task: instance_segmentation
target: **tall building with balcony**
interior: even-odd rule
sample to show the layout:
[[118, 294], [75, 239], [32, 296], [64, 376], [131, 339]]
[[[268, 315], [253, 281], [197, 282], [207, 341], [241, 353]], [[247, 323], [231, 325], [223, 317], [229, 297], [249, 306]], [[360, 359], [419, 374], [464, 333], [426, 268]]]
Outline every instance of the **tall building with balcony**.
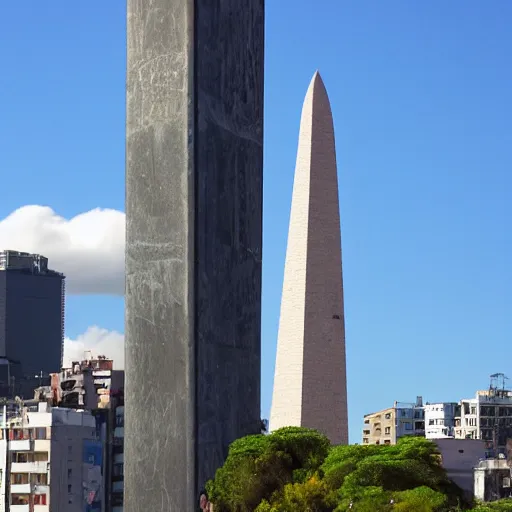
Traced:
[[409, 435], [425, 436], [425, 424], [423, 403], [421, 397], [417, 397], [416, 403], [394, 402], [393, 407], [374, 413], [368, 414], [364, 416], [363, 436], [362, 439], [363, 444], [396, 444], [397, 440], [401, 437]]
[[51, 375], [51, 396], [54, 404], [64, 408], [83, 409], [91, 411], [95, 418], [98, 429], [98, 435], [104, 446], [104, 471], [106, 486], [104, 507], [105, 512], [119, 512], [123, 511], [124, 478], [124, 371], [113, 369], [113, 361], [103, 356], [97, 358], [73, 362], [71, 368], [65, 368], [60, 373]]
[[8, 397], [19, 396], [25, 398], [32, 398], [34, 388], [47, 379], [49, 374], [61, 368], [63, 351], [64, 331], [65, 279], [64, 274], [48, 269], [48, 259], [40, 255], [7, 250], [0, 252], [0, 361], [0, 396]]
[[7, 479], [9, 483], [5, 498], [10, 512], [82, 512], [102, 511], [105, 495], [104, 465], [102, 444], [98, 437], [96, 419], [90, 412], [67, 409], [53, 408], [45, 402], [39, 402], [36, 407], [20, 407], [18, 414], [8, 419], [4, 426], [3, 432], [8, 438], [5, 464]]
[[455, 428], [455, 415], [458, 410], [457, 402], [447, 402], [445, 403], [428, 403], [424, 405], [425, 417], [425, 437], [429, 439], [434, 439], [453, 438], [455, 435], [454, 426]]
[[455, 438], [462, 439], [479, 439], [485, 441], [488, 449], [497, 451], [506, 454], [507, 441], [512, 438], [512, 391], [497, 388], [491, 386], [489, 390], [477, 391], [474, 398], [461, 400], [455, 415]]

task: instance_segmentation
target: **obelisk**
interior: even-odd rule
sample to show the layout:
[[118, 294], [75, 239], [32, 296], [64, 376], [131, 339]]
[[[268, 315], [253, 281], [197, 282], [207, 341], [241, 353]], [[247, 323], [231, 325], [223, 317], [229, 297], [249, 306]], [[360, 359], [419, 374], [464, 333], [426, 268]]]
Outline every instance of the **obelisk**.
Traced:
[[126, 235], [126, 287], [125, 492], [124, 512], [184, 512], [197, 510], [198, 491], [223, 462], [230, 442], [244, 435], [260, 431], [260, 332], [262, 233], [263, 101], [264, 0], [127, 0]]
[[329, 101], [323, 81], [317, 71], [310, 84], [303, 106], [294, 181], [282, 296], [270, 428], [274, 430], [287, 426], [300, 426], [317, 429], [329, 437], [333, 444], [348, 444], [347, 396], [344, 313], [340, 224], [337, 169], [333, 120]]

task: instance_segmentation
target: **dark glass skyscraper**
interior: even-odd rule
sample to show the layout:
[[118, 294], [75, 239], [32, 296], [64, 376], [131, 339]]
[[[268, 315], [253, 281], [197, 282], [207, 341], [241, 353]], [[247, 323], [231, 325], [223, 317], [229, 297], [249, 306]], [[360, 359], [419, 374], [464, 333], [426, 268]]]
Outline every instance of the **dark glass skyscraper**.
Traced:
[[33, 398], [34, 387], [47, 382], [49, 373], [59, 371], [62, 365], [64, 330], [65, 276], [48, 268], [48, 259], [39, 255], [3, 250], [0, 254], [0, 396], [18, 395], [24, 398]]

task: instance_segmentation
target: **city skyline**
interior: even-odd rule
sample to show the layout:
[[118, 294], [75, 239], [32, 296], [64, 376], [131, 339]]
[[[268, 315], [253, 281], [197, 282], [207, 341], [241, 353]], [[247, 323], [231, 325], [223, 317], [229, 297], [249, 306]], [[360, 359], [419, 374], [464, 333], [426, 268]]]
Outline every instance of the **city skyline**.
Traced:
[[[467, 396], [487, 383], [487, 375], [499, 370], [492, 358], [482, 361], [481, 345], [505, 346], [512, 334], [509, 312], [512, 299], [511, 237], [506, 221], [512, 216], [510, 201], [512, 155], [509, 151], [512, 72], [504, 68], [512, 38], [508, 27], [512, 6], [506, 2], [484, 7], [456, 0], [448, 5], [364, 2], [328, 3], [320, 8], [312, 1], [267, 3], [263, 279], [262, 348], [262, 416], [269, 415], [298, 127], [305, 87], [315, 69], [319, 68], [328, 86], [335, 122], [340, 169], [348, 372], [351, 442], [359, 442], [360, 417], [395, 398], [402, 399], [411, 386], [432, 397], [442, 397], [447, 378], [453, 383], [455, 396]], [[0, 37], [5, 79], [0, 83], [2, 198], [0, 206], [0, 248], [41, 252], [67, 277], [66, 334], [69, 345], [95, 349], [117, 360], [108, 345], [122, 352], [124, 255], [125, 4], [93, 2], [85, 7], [58, 3], [25, 6], [15, 2], [4, 7], [5, 25]]]

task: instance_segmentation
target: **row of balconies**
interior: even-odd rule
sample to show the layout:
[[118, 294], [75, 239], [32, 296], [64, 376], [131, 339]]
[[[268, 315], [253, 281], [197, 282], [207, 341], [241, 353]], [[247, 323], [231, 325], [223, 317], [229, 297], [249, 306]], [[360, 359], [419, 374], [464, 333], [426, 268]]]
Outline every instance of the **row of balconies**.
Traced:
[[50, 468], [50, 462], [46, 461], [37, 461], [33, 462], [13, 462], [10, 469], [11, 473], [47, 473]]
[[10, 451], [20, 451], [22, 452], [27, 451], [46, 452], [50, 452], [51, 446], [51, 440], [32, 440], [26, 439], [24, 440], [13, 440], [9, 441], [8, 446]]
[[37, 489], [37, 492], [41, 494], [49, 494], [49, 485], [35, 484], [25, 483], [27, 484], [10, 484], [10, 490], [11, 494], [30, 494]]
[[25, 504], [23, 505], [10, 505], [10, 512], [49, 512], [49, 506], [47, 505], [35, 505], [31, 508], [29, 504]]

